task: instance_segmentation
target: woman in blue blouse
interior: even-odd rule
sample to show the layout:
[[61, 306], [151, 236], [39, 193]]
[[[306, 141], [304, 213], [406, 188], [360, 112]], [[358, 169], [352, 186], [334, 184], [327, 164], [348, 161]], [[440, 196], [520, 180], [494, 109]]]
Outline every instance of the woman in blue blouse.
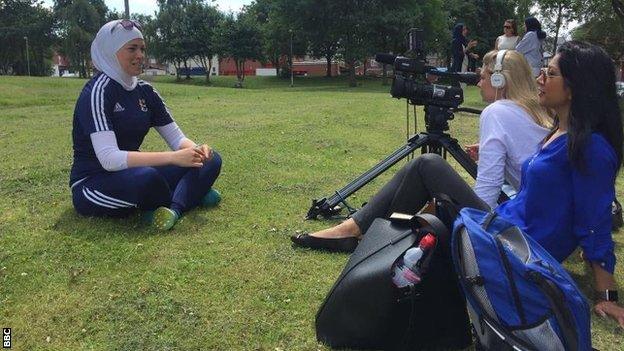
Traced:
[[[542, 71], [537, 80], [540, 104], [556, 112], [556, 125], [534, 155], [523, 164], [520, 189], [517, 196], [494, 209], [498, 214], [519, 226], [557, 259], [563, 262], [579, 245], [583, 250], [585, 259], [591, 265], [595, 280], [596, 299], [595, 310], [599, 315], [612, 317], [624, 328], [624, 308], [617, 305], [616, 284], [613, 275], [615, 265], [614, 244], [611, 235], [611, 204], [615, 197], [615, 179], [622, 162], [623, 138], [622, 119], [615, 90], [615, 68], [610, 58], [601, 48], [582, 42], [569, 42], [561, 46], [547, 68]], [[363, 208], [379, 217], [393, 212], [416, 213], [424, 204], [438, 193], [444, 193], [452, 197], [460, 206], [484, 209], [490, 209], [445, 161], [437, 155], [425, 154], [411, 162], [397, 173]], [[317, 233], [318, 236], [302, 235], [291, 238], [296, 245], [334, 251], [352, 251], [367, 227], [361, 228], [352, 218], [336, 226]]]
[[600, 315], [613, 317], [624, 328], [624, 309], [617, 305], [616, 286], [613, 275], [615, 263], [614, 244], [611, 235], [611, 205], [615, 197], [615, 179], [622, 162], [623, 134], [622, 117], [615, 90], [615, 70], [611, 59], [601, 48], [582, 42], [573, 41], [563, 44], [556, 55], [538, 77], [539, 100], [541, 105], [553, 109], [556, 114], [556, 125], [536, 154], [524, 163], [521, 188], [516, 198], [495, 208], [496, 212], [519, 226], [535, 239], [558, 260], [563, 262], [579, 245], [594, 274], [596, 295], [595, 311]]
[[[145, 45], [139, 24], [129, 20], [116, 20], [106, 23], [99, 31], [91, 46], [92, 61], [99, 73], [85, 85], [76, 104], [73, 123], [73, 142], [74, 156], [70, 179], [74, 207], [81, 215], [123, 217], [138, 209], [145, 213], [155, 227], [162, 230], [170, 229], [183, 213], [203, 203], [208, 205], [216, 203], [220, 198], [217, 192], [211, 188], [220, 173], [221, 157], [207, 145], [198, 145], [184, 135], [172, 117], [169, 110], [156, 90], [149, 84], [136, 78], [142, 73]], [[155, 128], [172, 150], [164, 152], [140, 152], [139, 148], [151, 127]]]

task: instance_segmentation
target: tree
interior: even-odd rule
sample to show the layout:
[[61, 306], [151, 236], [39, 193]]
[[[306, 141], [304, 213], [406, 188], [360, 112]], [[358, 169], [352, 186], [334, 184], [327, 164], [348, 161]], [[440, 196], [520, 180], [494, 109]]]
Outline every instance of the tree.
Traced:
[[90, 47], [93, 40], [99, 29], [105, 22], [107, 17], [108, 9], [102, 0], [56, 0], [54, 8], [59, 23], [60, 43], [60, 51], [69, 58], [72, 68], [77, 69], [80, 77], [85, 78], [90, 75]]
[[206, 73], [206, 81], [209, 82], [212, 68], [212, 57], [216, 54], [215, 35], [216, 29], [220, 24], [223, 19], [223, 14], [213, 6], [206, 4], [201, 1], [193, 1], [186, 7], [184, 12], [188, 22], [189, 30], [189, 38], [192, 43], [190, 45], [190, 53], [204, 69]]
[[[52, 12], [34, 0], [2, 0], [0, 4], [0, 74], [9, 74], [26, 75], [29, 70], [31, 75], [49, 75], [52, 53], [51, 48], [55, 39], [53, 34], [55, 29], [54, 18]], [[26, 40], [28, 40], [28, 53], [26, 49]]]
[[624, 1], [622, 0], [611, 0], [612, 6], [616, 15], [620, 18], [620, 20], [624, 22]]
[[552, 53], [556, 52], [560, 30], [563, 23], [567, 23], [573, 19], [577, 18], [579, 13], [581, 3], [576, 0], [539, 0], [538, 3], [546, 26], [549, 30], [554, 31], [554, 40], [552, 49]]
[[349, 71], [349, 86], [356, 87], [356, 78], [355, 73], [356, 65], [365, 58], [370, 51], [373, 20], [379, 5], [378, 1], [372, 0], [344, 0], [334, 3], [334, 10], [341, 19], [335, 25], [335, 31], [339, 37], [339, 43], [338, 52], [344, 60]]
[[230, 57], [235, 63], [238, 80], [235, 87], [241, 88], [245, 77], [245, 60], [260, 60], [262, 56], [261, 34], [256, 24], [251, 17], [244, 12], [242, 12], [236, 17], [232, 14], [227, 15], [217, 30], [217, 51], [221, 57]]
[[515, 10], [515, 14], [516, 14], [515, 18], [521, 23], [523, 22], [525, 18], [529, 17], [531, 13], [531, 8], [534, 4], [534, 0], [517, 0], [516, 3]]
[[[507, 0], [471, 0], [467, 1], [455, 0], [446, 1], [444, 7], [449, 13], [449, 19], [448, 28], [452, 29], [456, 23], [461, 22], [468, 26], [470, 30], [469, 38], [478, 40], [478, 44], [474, 50], [481, 57], [493, 48], [496, 38], [502, 34], [502, 27], [506, 19], [511, 19], [516, 18], [515, 10], [524, 8], [527, 2], [521, 1], [517, 5], [515, 1]], [[447, 52], [450, 64], [450, 35], [447, 44]]]
[[326, 76], [331, 78], [331, 68], [332, 60], [336, 54], [339, 48], [340, 34], [337, 25], [342, 19], [336, 7], [340, 5], [340, 1], [328, 0], [297, 0], [293, 6], [291, 15], [293, 22], [295, 28], [300, 28], [302, 36], [309, 42], [309, 50], [312, 55], [317, 58], [325, 58], [327, 61]]
[[[446, 22], [447, 13], [442, 8], [442, 2], [438, 0], [421, 1], [415, 0], [403, 0], [377, 7], [375, 16], [372, 23], [370, 55], [380, 52], [386, 52], [396, 54], [404, 53], [407, 49], [406, 44], [406, 35], [409, 29], [416, 28], [423, 30], [423, 42], [426, 52], [433, 53], [445, 52], [449, 36]], [[383, 68], [383, 85], [387, 84], [386, 64]]]
[[186, 28], [186, 21], [183, 6], [186, 2], [185, 1], [159, 0], [159, 9], [154, 20], [151, 34], [153, 38], [152, 47], [152, 52], [160, 61], [173, 63], [176, 70], [176, 77], [180, 79], [180, 68], [183, 64], [186, 66], [187, 78], [190, 78], [190, 73], [188, 69], [187, 60], [192, 56], [188, 45], [188, 39], [186, 38], [189, 34]]
[[624, 25], [624, 0], [576, 0], [578, 4], [576, 8], [578, 11], [577, 19], [583, 19], [587, 21], [601, 17], [606, 15], [611, 17], [614, 16]]
[[[584, 40], [598, 45], [604, 48], [613, 60], [618, 63], [623, 73], [624, 71], [624, 2], [617, 0], [596, 0], [589, 2], [583, 2], [580, 19], [584, 19], [584, 23], [572, 32], [572, 38], [579, 40]], [[624, 80], [624, 77], [619, 78]]]
[[212, 68], [212, 58], [216, 52], [214, 43], [215, 29], [219, 24], [223, 16], [215, 7], [205, 3], [204, 0], [158, 0], [159, 9], [151, 26], [151, 38], [154, 55], [160, 60], [173, 63], [176, 70], [176, 77], [180, 78], [180, 67], [184, 66], [186, 73], [186, 78], [190, 79], [189, 61], [193, 60], [204, 68], [208, 82]]
[[301, 33], [303, 33], [297, 22], [293, 20], [292, 14], [296, 11], [297, 2], [290, 0], [257, 0], [245, 9], [248, 15], [253, 17], [257, 24], [262, 36], [263, 56], [268, 61], [275, 67], [279, 76], [283, 59], [287, 58], [288, 70], [292, 70], [291, 44], [292, 46], [292, 54], [299, 56], [305, 55], [307, 48], [307, 42]]

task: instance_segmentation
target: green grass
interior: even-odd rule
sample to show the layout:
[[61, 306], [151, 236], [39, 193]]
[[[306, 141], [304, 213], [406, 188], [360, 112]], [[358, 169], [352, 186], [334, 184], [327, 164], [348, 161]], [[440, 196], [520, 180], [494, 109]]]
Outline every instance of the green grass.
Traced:
[[[187, 135], [198, 142], [205, 142], [217, 148], [224, 160], [222, 174], [215, 186], [223, 193], [223, 202], [216, 209], [191, 211], [170, 233], [159, 233], [142, 224], [137, 216], [124, 220], [83, 218], [73, 212], [68, 184], [72, 153], [71, 134], [73, 107], [85, 80], [73, 79], [0, 77], [0, 255], [0, 326], [13, 328], [14, 349], [21, 350], [201, 350], [328, 350], [315, 341], [313, 316], [346, 261], [348, 256], [292, 249], [288, 236], [299, 230], [314, 230], [329, 226], [332, 222], [303, 220], [312, 198], [331, 194], [405, 142], [405, 102], [389, 98], [388, 89], [375, 80], [361, 80], [358, 88], [347, 88], [344, 79], [299, 78], [291, 89], [288, 80], [248, 77], [244, 89], [232, 89], [233, 79], [221, 76], [208, 87], [199, 76], [191, 81], [176, 82], [171, 78], [159, 78], [154, 82]], [[624, 348], [622, 333], [614, 324], [594, 318], [594, 345], [601, 350], [616, 350]], [[451, 132], [462, 144], [477, 141], [478, 117], [460, 113], [451, 124]], [[363, 203], [393, 172], [388, 172], [353, 197], [353, 204]], [[581, 261], [572, 256], [567, 265], [588, 293], [590, 289]], [[152, 131], [144, 142], [144, 150], [163, 150], [166, 144]], [[481, 107], [478, 90], [469, 88], [466, 105]], [[615, 234], [618, 256], [624, 258], [622, 233]], [[618, 177], [618, 195], [623, 198], [622, 176]], [[420, 111], [419, 130], [425, 129]], [[621, 268], [616, 279], [624, 281]]]

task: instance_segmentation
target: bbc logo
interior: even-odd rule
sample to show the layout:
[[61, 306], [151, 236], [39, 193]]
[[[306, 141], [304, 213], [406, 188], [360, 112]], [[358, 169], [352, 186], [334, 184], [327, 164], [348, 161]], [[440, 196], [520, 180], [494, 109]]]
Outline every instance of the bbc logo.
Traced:
[[3, 340], [3, 348], [11, 348], [11, 328], [3, 328], [3, 336], [2, 334]]

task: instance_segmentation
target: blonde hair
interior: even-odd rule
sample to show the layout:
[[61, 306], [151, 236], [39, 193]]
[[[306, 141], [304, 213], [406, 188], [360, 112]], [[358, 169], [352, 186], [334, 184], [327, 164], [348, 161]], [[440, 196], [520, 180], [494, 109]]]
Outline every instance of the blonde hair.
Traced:
[[[534, 120], [538, 125], [548, 128], [552, 128], [552, 118], [551, 113], [539, 104], [537, 86], [530, 67], [523, 55], [514, 50], [507, 50], [502, 61], [502, 73], [505, 78], [505, 98], [513, 101], [522, 107]], [[487, 53], [483, 59], [483, 69], [487, 70], [489, 74], [493, 74], [498, 50], [494, 50]]]
[[505, 20], [505, 23], [509, 23], [512, 27], [512, 31], [514, 36], [518, 36], [518, 33], [517, 24], [515, 20], [516, 19], [509, 19]]

